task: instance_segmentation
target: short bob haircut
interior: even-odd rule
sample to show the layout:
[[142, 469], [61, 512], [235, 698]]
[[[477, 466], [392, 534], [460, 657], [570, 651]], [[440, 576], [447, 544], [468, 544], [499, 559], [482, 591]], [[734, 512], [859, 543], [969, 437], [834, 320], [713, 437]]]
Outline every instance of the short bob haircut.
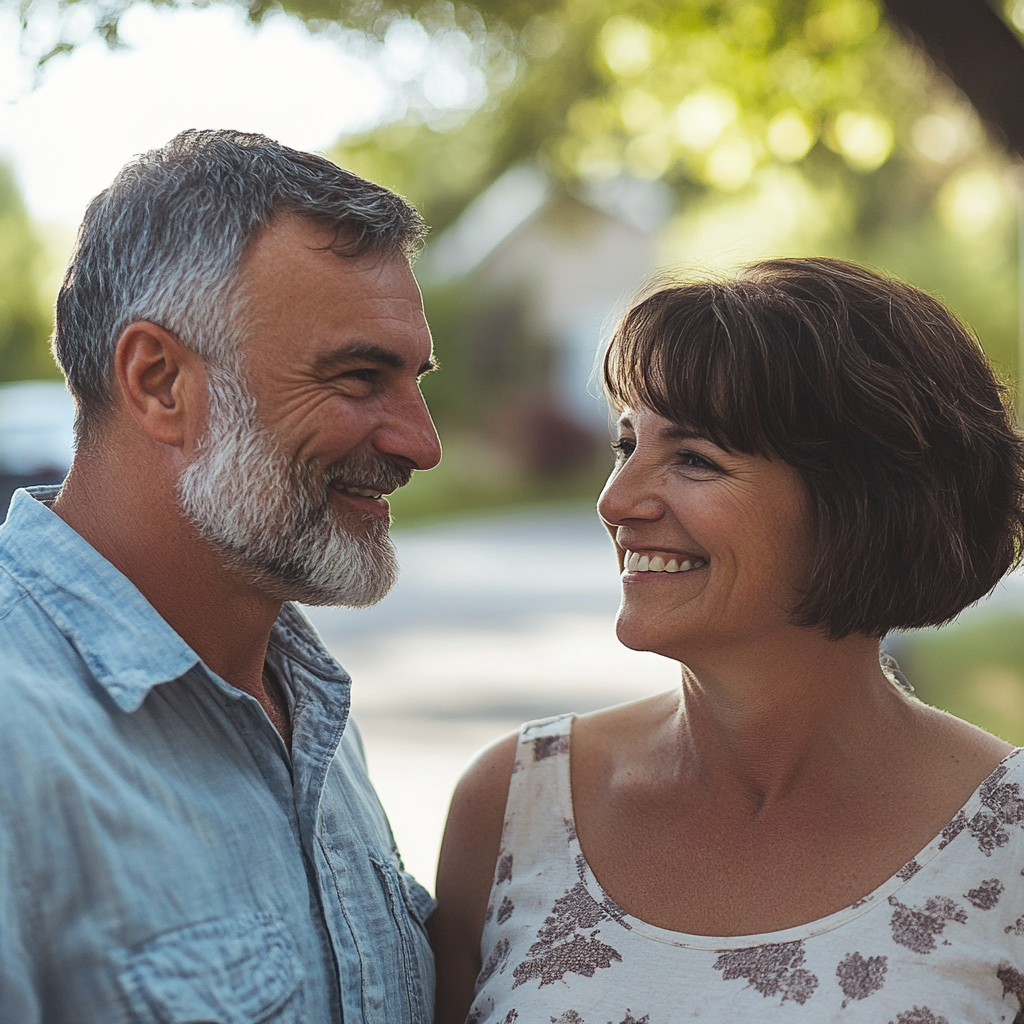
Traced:
[[820, 628], [834, 641], [853, 634], [881, 637], [891, 630], [942, 624], [990, 591], [1021, 560], [1024, 541], [1024, 444], [1006, 404], [1007, 396], [971, 331], [936, 299], [911, 286], [838, 259], [773, 259], [749, 265], [733, 279], [664, 286], [633, 304], [616, 326], [604, 363], [605, 388], [614, 408], [645, 407], [729, 451], [781, 459], [799, 471], [809, 497], [814, 563], [793, 616], [798, 625]]

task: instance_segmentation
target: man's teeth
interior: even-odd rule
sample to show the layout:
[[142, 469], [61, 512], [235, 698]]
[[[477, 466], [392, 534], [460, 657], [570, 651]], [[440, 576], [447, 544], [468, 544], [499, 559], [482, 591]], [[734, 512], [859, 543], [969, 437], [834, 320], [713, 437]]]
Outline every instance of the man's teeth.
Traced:
[[382, 492], [371, 488], [359, 487], [348, 485], [343, 485], [342, 489], [348, 493], [360, 496], [377, 499], [382, 496]]
[[628, 571], [649, 572], [683, 572], [703, 567], [707, 564], [706, 560], [697, 557], [692, 560], [685, 560], [681, 561], [670, 555], [643, 555], [626, 550], [624, 554], [623, 565], [624, 569]]

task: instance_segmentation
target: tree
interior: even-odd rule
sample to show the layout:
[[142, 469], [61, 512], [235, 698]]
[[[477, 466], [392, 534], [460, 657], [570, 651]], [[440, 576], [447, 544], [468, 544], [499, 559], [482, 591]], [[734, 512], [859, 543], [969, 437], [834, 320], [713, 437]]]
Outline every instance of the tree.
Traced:
[[38, 290], [43, 251], [23, 204], [10, 168], [0, 163], [0, 381], [58, 377], [57, 369], [47, 347], [47, 340], [50, 333], [50, 319]]
[[959, 86], [986, 120], [1018, 155], [1024, 156], [1024, 111], [1017, 99], [1024, 88], [1024, 49], [1012, 29], [1024, 24], [1024, 6], [1017, 0], [1007, 6], [1008, 21], [1002, 20], [984, 0], [885, 0], [889, 15], [911, 39], [923, 46], [932, 58]]
[[[857, 227], [917, 213], [916, 205], [885, 205], [889, 181], [874, 174], [894, 160], [920, 159], [912, 134], [931, 135], [934, 155], [968, 118], [954, 89], [891, 29], [878, 0], [477, 0], [467, 3], [382, 4], [365, 0], [236, 0], [254, 22], [277, 8], [302, 19], [314, 31], [341, 26], [388, 45], [419, 28], [431, 42], [430, 58], [419, 77], [407, 82], [408, 116], [339, 146], [338, 157], [408, 194], [423, 207], [430, 222], [442, 229], [483, 188], [515, 163], [539, 159], [552, 179], [571, 188], [620, 172], [664, 181], [682, 198], [707, 189], [740, 193], [763, 168], [797, 166], [819, 187], [844, 189], [854, 196]], [[889, 8], [944, 60], [987, 116], [1014, 109], [1013, 91], [995, 105], [1001, 90], [983, 84], [1023, 73], [1012, 68], [1014, 37], [981, 0], [943, 0], [939, 19], [930, 0], [890, 0]], [[450, 65], [456, 52], [463, 69], [483, 77], [482, 103], [471, 110], [439, 109], [422, 98], [424, 81]], [[118, 20], [133, 0], [57, 0], [69, 26], [91, 10], [93, 30], [118, 46]], [[959, 164], [949, 157], [922, 175], [926, 201]], [[76, 39], [57, 31], [39, 53], [42, 62], [72, 47]], [[984, 43], [961, 60], [949, 42], [951, 32], [963, 39], [983, 37]], [[35, 24], [33, 4], [22, 2], [23, 20]], [[917, 123], [931, 113], [930, 128]]]
[[[412, 3], [328, 0], [237, 0], [255, 22], [277, 8], [303, 20], [314, 31], [344, 27], [391, 55], [412, 41], [421, 47], [419, 67], [404, 77], [406, 115], [358, 138], [342, 139], [331, 156], [411, 197], [438, 233], [503, 172], [523, 162], [541, 166], [555, 190], [579, 195], [625, 177], [657, 181], [681, 211], [667, 238], [697, 237], [694, 220], [704, 208], [726, 201], [751, 223], [787, 209], [801, 230], [791, 233], [790, 248], [843, 254], [886, 265], [937, 291], [955, 290], [964, 274], [942, 254], [951, 241], [933, 228], [937, 215], [964, 228], [987, 262], [979, 285], [1000, 284], [999, 322], [986, 331], [1001, 359], [1011, 362], [1014, 331], [1006, 298], [1014, 250], [1007, 157], [953, 80], [891, 26], [880, 0], [488, 0]], [[1008, 140], [1012, 138], [1016, 91], [1002, 95], [990, 82], [1018, 74], [1020, 47], [1009, 26], [979, 0], [887, 0], [887, 9], [921, 38]], [[80, 24], [83, 11], [92, 11], [94, 30], [116, 46], [118, 18], [133, 0], [56, 0]], [[446, 103], [436, 87], [443, 74], [463, 80], [462, 97]], [[58, 33], [38, 49], [42, 61], [69, 48], [76, 39]], [[975, 320], [970, 283], [961, 311]], [[983, 322], [992, 304], [987, 300], [973, 302]], [[951, 39], [970, 40], [961, 56]], [[27, 23], [35, 18], [30, 2], [22, 8]], [[687, 254], [669, 245], [668, 259]]]

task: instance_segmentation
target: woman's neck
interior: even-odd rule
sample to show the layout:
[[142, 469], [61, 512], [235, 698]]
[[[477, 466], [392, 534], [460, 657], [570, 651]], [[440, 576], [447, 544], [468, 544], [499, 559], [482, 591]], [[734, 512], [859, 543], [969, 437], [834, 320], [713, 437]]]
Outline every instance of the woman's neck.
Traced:
[[806, 781], [820, 786], [824, 776], [836, 771], [848, 779], [856, 761], [869, 770], [888, 760], [913, 731], [911, 724], [918, 706], [886, 678], [879, 667], [878, 642], [861, 636], [834, 642], [802, 630], [791, 644], [780, 636], [751, 644], [751, 650], [695, 651], [684, 666], [677, 726], [686, 764], [703, 784], [724, 799], [741, 802], [754, 817], [800, 790]]

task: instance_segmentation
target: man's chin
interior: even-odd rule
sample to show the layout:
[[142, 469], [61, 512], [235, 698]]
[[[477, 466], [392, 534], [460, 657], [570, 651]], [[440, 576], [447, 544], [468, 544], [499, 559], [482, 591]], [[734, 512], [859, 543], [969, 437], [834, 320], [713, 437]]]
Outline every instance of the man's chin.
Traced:
[[306, 563], [293, 563], [285, 570], [270, 574], [277, 594], [284, 595], [284, 599], [307, 605], [325, 607], [365, 608], [377, 604], [389, 594], [397, 582], [398, 568], [396, 554], [387, 533], [387, 524], [379, 521], [367, 525], [361, 536], [357, 531], [346, 532], [344, 539], [336, 538], [329, 550]]

